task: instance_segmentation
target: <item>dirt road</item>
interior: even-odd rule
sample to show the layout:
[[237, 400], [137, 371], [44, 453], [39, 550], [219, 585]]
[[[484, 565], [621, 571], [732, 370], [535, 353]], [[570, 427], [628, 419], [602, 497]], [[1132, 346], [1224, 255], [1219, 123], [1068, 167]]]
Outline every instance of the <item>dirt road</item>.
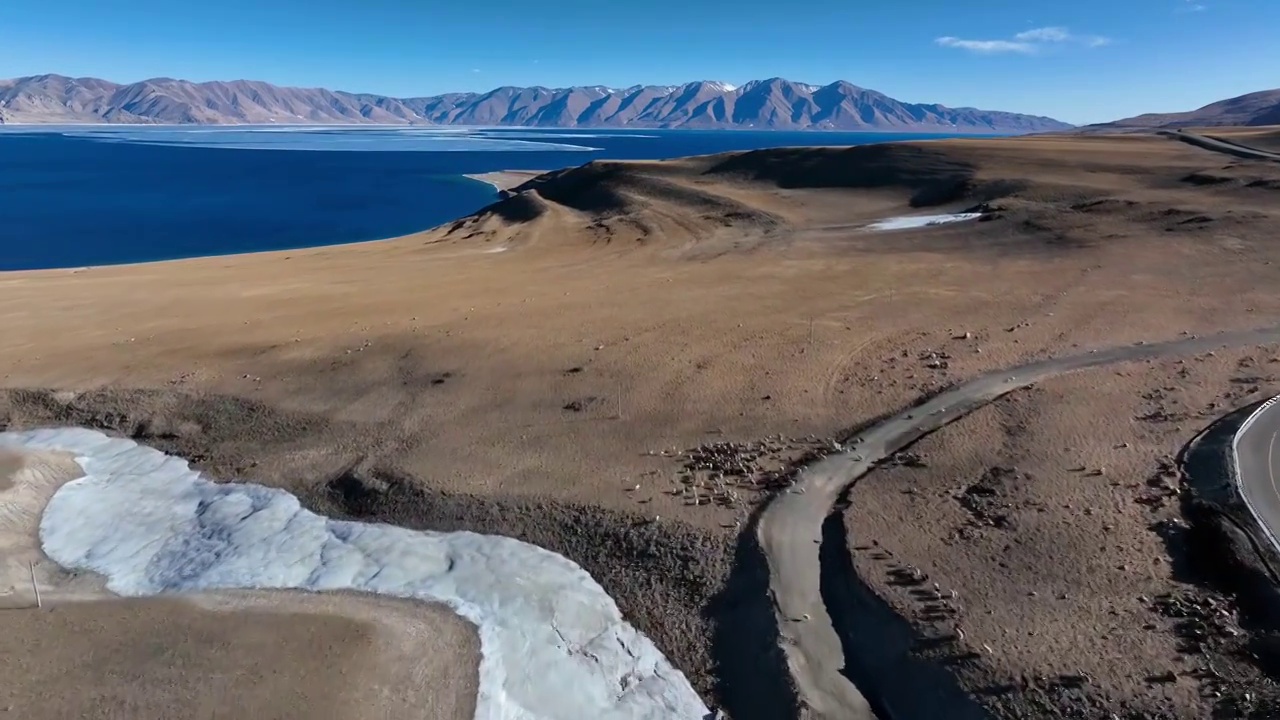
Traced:
[[1195, 134], [1181, 130], [1177, 130], [1167, 134], [1189, 144], [1213, 151], [1220, 152], [1247, 159], [1255, 159], [1280, 161], [1280, 153], [1272, 152], [1221, 138]]
[[848, 676], [861, 676], [858, 658], [846, 655], [821, 594], [821, 526], [841, 493], [877, 463], [925, 435], [1008, 393], [1056, 375], [1104, 365], [1174, 355], [1206, 352], [1223, 347], [1280, 341], [1280, 326], [1157, 343], [1117, 347], [1033, 363], [1008, 370], [989, 373], [936, 396], [843, 442], [844, 449], [804, 469], [794, 486], [774, 499], [762, 514], [757, 531], [769, 567], [770, 583], [782, 648], [803, 705], [808, 707], [813, 717], [834, 720], [889, 720], [895, 717], [891, 699], [877, 696], [875, 677], [860, 677], [864, 687], [857, 688]]

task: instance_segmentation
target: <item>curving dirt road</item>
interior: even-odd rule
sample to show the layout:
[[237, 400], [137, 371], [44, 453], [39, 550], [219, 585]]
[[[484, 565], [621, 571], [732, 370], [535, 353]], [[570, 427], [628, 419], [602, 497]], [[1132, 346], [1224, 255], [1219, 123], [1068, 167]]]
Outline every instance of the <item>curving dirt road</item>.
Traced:
[[[806, 717], [827, 720], [873, 720], [876, 716], [860, 690], [842, 673], [847, 660], [820, 591], [820, 564], [821, 526], [840, 495], [875, 464], [931, 432], [1012, 391], [1056, 375], [1114, 363], [1206, 352], [1224, 347], [1280, 342], [1280, 326], [1113, 348], [1028, 364], [1012, 369], [985, 374], [903, 412], [845, 441], [843, 450], [805, 468], [793, 487], [774, 498], [760, 517], [757, 534], [769, 568], [769, 583], [783, 652]], [[893, 710], [882, 697], [879, 703], [884, 720], [892, 720]]]
[[1205, 149], [1247, 159], [1255, 159], [1280, 161], [1280, 153], [1260, 149], [1225, 139], [1192, 133], [1182, 130], [1175, 130], [1162, 133], [1187, 143]]

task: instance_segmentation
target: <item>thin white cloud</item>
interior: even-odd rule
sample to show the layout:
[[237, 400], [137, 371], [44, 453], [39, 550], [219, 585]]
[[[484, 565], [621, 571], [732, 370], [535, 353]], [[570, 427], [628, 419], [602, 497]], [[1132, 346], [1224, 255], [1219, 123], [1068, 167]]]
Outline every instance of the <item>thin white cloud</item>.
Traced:
[[938, 37], [935, 41], [937, 45], [983, 54], [1012, 53], [1033, 54], [1053, 44], [1076, 44], [1088, 47], [1100, 47], [1111, 43], [1110, 38], [1094, 35], [1075, 35], [1068, 28], [1056, 26], [1047, 26], [1019, 32], [1010, 39], [982, 40], [964, 39], [952, 36]]
[[942, 46], [967, 50], [973, 52], [986, 54], [1003, 53], [1033, 53], [1035, 49], [1031, 43], [1002, 40], [969, 40], [948, 36], [936, 38], [936, 43]]
[[1071, 39], [1073, 37], [1066, 28], [1060, 27], [1042, 27], [1018, 33], [1014, 36], [1017, 41], [1032, 42], [1063, 42]]
[[1184, 0], [1184, 4], [1178, 6], [1174, 11], [1180, 13], [1193, 12], [1199, 12], [1207, 10], [1207, 6], [1195, 0]]

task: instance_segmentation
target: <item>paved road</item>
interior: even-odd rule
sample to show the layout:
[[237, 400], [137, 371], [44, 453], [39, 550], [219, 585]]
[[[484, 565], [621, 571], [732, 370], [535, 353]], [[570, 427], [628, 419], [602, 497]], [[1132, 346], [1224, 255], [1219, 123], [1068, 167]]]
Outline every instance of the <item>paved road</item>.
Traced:
[[1262, 407], [1242, 425], [1235, 438], [1234, 448], [1238, 488], [1251, 512], [1276, 549], [1280, 551], [1280, 494], [1280, 461], [1276, 455], [1280, 448], [1280, 402], [1273, 400]]
[[1280, 161], [1280, 153], [1254, 148], [1234, 141], [1192, 133], [1181, 130], [1176, 130], [1163, 133], [1169, 136], [1190, 144], [1210, 150], [1248, 159], [1256, 159]]
[[[778, 495], [763, 512], [756, 532], [769, 566], [771, 593], [780, 634], [779, 641], [801, 701], [812, 720], [872, 720], [876, 718], [862, 694], [841, 672], [845, 662], [841, 643], [820, 594], [820, 557], [821, 525], [841, 493], [877, 462], [924, 436], [1009, 392], [1056, 375], [1113, 363], [1206, 352], [1228, 346], [1254, 345], [1280, 342], [1280, 326], [1151, 344], [1124, 346], [1029, 364], [1012, 369], [983, 375], [892, 418], [845, 442], [846, 451], [829, 456], [803, 470], [794, 488]], [[1280, 432], [1280, 411], [1267, 415], [1267, 424], [1259, 423], [1259, 438], [1270, 429]], [[1280, 519], [1280, 488], [1268, 485], [1273, 492], [1268, 501], [1272, 519]], [[1272, 431], [1267, 442], [1277, 437]]]

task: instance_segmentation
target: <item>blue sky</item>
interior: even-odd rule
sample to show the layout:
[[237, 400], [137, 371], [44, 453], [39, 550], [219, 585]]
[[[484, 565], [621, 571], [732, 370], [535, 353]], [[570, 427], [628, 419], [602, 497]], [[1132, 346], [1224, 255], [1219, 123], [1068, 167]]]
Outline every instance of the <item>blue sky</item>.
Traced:
[[841, 78], [904, 100], [1044, 114], [1080, 124], [1142, 113], [1190, 109], [1229, 96], [1280, 86], [1280, 0], [735, 0], [542, 0], [222, 0], [190, 3], [172, 0], [5, 0], [0, 24], [0, 78], [52, 72], [127, 82], [159, 76], [199, 80], [250, 78], [283, 84], [409, 96], [492, 88], [500, 85], [673, 84], [701, 78], [740, 82], [776, 76], [820, 85]]

